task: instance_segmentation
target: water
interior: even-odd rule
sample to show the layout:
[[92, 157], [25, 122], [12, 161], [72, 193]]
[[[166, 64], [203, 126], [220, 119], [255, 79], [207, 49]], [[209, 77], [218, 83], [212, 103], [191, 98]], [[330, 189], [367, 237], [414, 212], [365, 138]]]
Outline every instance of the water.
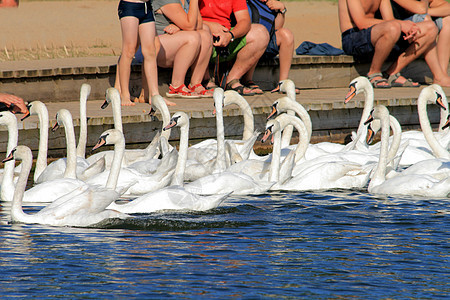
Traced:
[[240, 299], [296, 298], [313, 299], [345, 298], [370, 299], [450, 299], [450, 212], [447, 199], [398, 198], [374, 196], [362, 191], [330, 191], [326, 192], [276, 193], [255, 197], [230, 197], [220, 208], [206, 212], [170, 212], [139, 215], [134, 219], [124, 222], [116, 220], [102, 224], [99, 228], [61, 228], [35, 225], [5, 224], [10, 209], [7, 205], [1, 209], [0, 242], [0, 297], [57, 297], [91, 299], [109, 298]]

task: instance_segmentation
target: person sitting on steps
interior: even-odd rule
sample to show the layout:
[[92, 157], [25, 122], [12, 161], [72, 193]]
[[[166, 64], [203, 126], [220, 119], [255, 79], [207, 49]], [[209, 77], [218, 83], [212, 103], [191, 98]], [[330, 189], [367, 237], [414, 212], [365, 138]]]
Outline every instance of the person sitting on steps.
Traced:
[[[444, 86], [450, 86], [450, 77], [442, 71], [437, 57], [436, 44], [437, 29], [433, 22], [427, 21], [416, 24], [411, 21], [394, 19], [392, 8], [389, 0], [339, 0], [338, 4], [339, 20], [341, 32], [343, 50], [354, 57], [356, 61], [365, 61], [369, 58], [371, 62], [367, 75], [375, 88], [388, 88], [392, 86], [405, 86], [416, 87], [420, 85], [400, 75], [401, 70], [417, 58], [423, 55], [434, 77], [434, 82]], [[389, 56], [395, 60], [389, 67], [383, 76], [381, 68]], [[379, 10], [383, 19], [375, 19], [375, 13]]]

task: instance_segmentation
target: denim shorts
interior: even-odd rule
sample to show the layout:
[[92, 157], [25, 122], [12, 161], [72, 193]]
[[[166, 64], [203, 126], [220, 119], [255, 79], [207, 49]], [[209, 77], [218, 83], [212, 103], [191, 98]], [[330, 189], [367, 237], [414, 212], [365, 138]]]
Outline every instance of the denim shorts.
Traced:
[[[372, 27], [365, 29], [361, 30], [354, 28], [348, 30], [342, 33], [341, 37], [342, 41], [342, 47], [344, 51], [347, 55], [352, 55], [356, 61], [361, 62], [371, 62], [374, 52], [374, 47], [371, 42], [371, 33]], [[389, 55], [388, 59], [392, 60], [396, 58], [410, 46], [409, 41], [404, 40], [402, 35], [399, 39]]]
[[152, 8], [150, 1], [146, 2], [138, 3], [121, 0], [118, 6], [118, 15], [120, 19], [124, 17], [135, 17], [139, 20], [139, 24], [150, 22], [154, 22], [155, 21]]
[[[415, 14], [410, 17], [409, 17], [404, 20], [409, 20], [415, 23], [419, 23], [425, 20], [426, 14]], [[442, 16], [437, 18], [432, 18], [432, 19], [436, 25], [439, 30], [439, 32], [441, 31], [443, 24]]]
[[271, 38], [266, 49], [264, 55], [263, 53], [263, 58], [266, 59], [271, 59], [276, 57], [279, 53], [279, 48], [277, 44], [276, 33], [274, 33]]

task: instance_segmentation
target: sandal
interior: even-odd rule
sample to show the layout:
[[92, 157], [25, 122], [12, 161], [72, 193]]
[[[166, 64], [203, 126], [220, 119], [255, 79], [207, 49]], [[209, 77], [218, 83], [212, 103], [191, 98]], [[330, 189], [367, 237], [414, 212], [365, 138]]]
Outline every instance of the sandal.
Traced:
[[166, 96], [170, 98], [174, 97], [189, 98], [198, 98], [201, 96], [199, 95], [195, 95], [197, 94], [192, 92], [183, 84], [177, 88], [174, 88], [170, 83], [169, 88], [169, 92], [166, 92]]
[[[367, 75], [367, 76], [369, 80], [373, 87], [374, 88], [391, 88], [391, 86], [387, 79], [383, 77], [382, 73], [373, 73], [375, 74]], [[380, 79], [374, 79], [378, 77], [382, 78]], [[385, 83], [387, 84], [382, 84]]]
[[[256, 94], [252, 92], [249, 92], [245, 93], [244, 91], [245, 87], [241, 84], [240, 85], [239, 79], [234, 79], [232, 80], [226, 84], [225, 89], [226, 90], [233, 90], [237, 92], [241, 95], [246, 96], [252, 96]], [[232, 87], [233, 83], [234, 85], [235, 83], [239, 83], [239, 85], [233, 88]]]
[[407, 80], [403, 83], [401, 83], [397, 82], [397, 81], [399, 77], [403, 77], [402, 76], [399, 71], [398, 73], [390, 75], [387, 81], [393, 87], [420, 87], [420, 84], [416, 82], [414, 82], [410, 79], [408, 78], [404, 78]]
[[212, 91], [207, 89], [200, 83], [197, 84], [192, 86], [189, 83], [188, 88], [191, 92], [191, 93], [195, 93], [200, 95], [200, 97], [205, 98], [209, 98], [213, 97], [213, 95]]
[[263, 94], [265, 93], [263, 91], [254, 81], [250, 80], [244, 83], [243, 81], [243, 85], [251, 90], [251, 92], [252, 92], [258, 95]]

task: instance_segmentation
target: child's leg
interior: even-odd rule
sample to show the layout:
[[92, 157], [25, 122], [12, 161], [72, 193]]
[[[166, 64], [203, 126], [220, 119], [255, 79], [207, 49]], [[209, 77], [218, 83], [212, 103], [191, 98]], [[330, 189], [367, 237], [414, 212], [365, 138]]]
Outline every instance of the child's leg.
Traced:
[[119, 61], [119, 72], [120, 88], [122, 100], [122, 105], [134, 105], [134, 103], [130, 101], [130, 88], [129, 90], [130, 79], [131, 65], [138, 41], [138, 28], [139, 20], [134, 17], [124, 17], [120, 19], [120, 26], [122, 30], [122, 54]]
[[294, 37], [292, 33], [289, 29], [285, 28], [281, 28], [276, 31], [276, 36], [277, 44], [279, 48], [279, 63], [280, 67], [279, 80], [288, 79], [290, 69], [294, 50]]
[[[144, 57], [144, 63], [143, 65], [146, 78], [148, 85], [150, 96], [159, 95], [158, 82], [158, 74], [156, 57], [157, 57], [155, 41], [156, 31], [154, 22], [146, 22], [139, 25], [139, 34], [141, 45], [142, 52]], [[175, 103], [166, 100], [167, 105], [175, 105]]]

